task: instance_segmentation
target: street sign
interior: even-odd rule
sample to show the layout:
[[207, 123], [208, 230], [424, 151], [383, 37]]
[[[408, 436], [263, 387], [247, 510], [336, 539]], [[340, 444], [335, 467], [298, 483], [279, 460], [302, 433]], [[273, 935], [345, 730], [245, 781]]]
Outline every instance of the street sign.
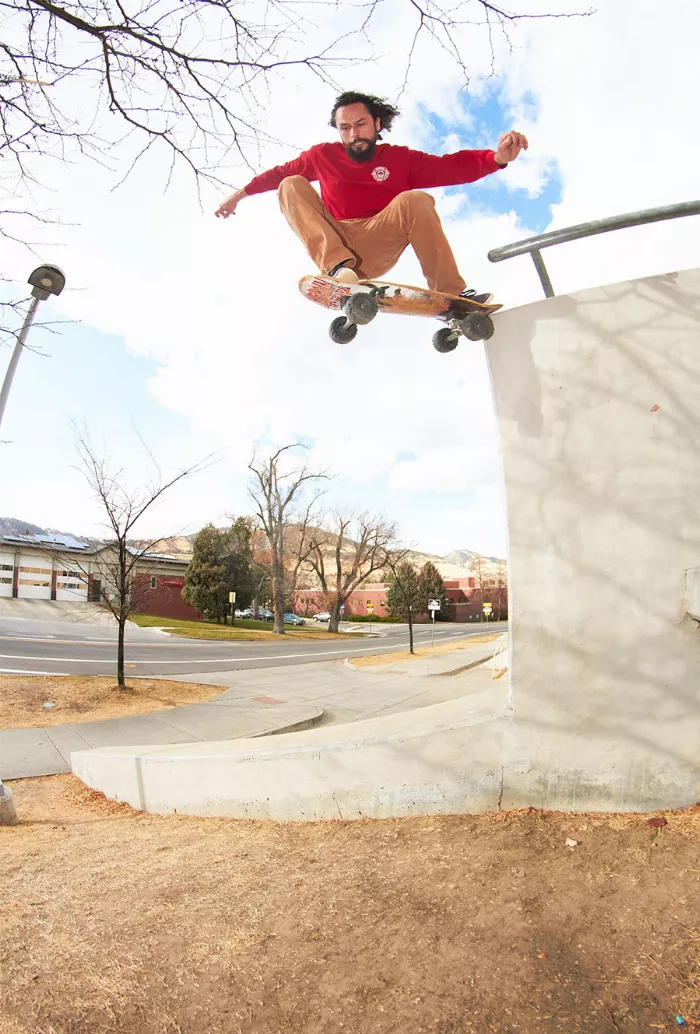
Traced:
[[229, 592], [229, 603], [231, 604], [235, 603], [236, 599], [236, 592]]
[[374, 610], [374, 607], [372, 603], [368, 603], [367, 606], [366, 604], [368, 613], [372, 614]]
[[492, 611], [492, 604], [490, 603], [484, 603], [483, 606], [483, 612], [486, 614], [490, 614]]
[[441, 604], [439, 599], [430, 599], [428, 603], [428, 609], [431, 611], [437, 611], [441, 609]]

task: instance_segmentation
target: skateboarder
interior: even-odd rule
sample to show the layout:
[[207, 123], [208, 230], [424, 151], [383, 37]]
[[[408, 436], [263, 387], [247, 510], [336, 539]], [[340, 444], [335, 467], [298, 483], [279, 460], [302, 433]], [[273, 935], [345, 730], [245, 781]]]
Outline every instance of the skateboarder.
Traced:
[[[420, 189], [469, 183], [505, 167], [529, 144], [522, 133], [511, 131], [502, 135], [496, 150], [463, 150], [450, 155], [439, 156], [380, 142], [400, 112], [381, 98], [355, 92], [341, 93], [333, 105], [330, 123], [340, 133], [340, 142], [317, 144], [289, 162], [258, 175], [222, 203], [215, 214], [224, 218], [234, 214], [241, 199], [277, 188], [282, 211], [321, 272], [346, 282], [382, 277], [393, 267], [409, 243], [413, 247], [430, 289], [488, 303], [492, 296], [468, 289], [460, 273], [436, 211], [433, 197]], [[319, 180], [320, 196], [310, 184]]]

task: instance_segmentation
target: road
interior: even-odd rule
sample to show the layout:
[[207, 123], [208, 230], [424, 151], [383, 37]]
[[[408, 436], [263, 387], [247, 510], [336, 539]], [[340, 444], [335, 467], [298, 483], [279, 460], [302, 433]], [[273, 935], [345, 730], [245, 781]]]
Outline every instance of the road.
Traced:
[[[406, 649], [408, 645], [407, 625], [381, 626], [381, 636], [362, 640], [348, 634], [347, 642], [297, 640], [292, 638], [285, 642], [230, 642], [184, 639], [164, 635], [149, 629], [130, 628], [127, 638], [125, 660], [128, 675], [186, 675], [193, 672], [247, 669], [306, 663]], [[0, 624], [0, 674], [15, 673], [21, 674], [110, 675], [115, 672], [116, 660], [115, 632], [104, 627], [65, 622], [4, 619]], [[440, 624], [435, 625], [434, 639], [436, 643], [463, 636], [483, 634], [487, 629], [487, 624]], [[429, 626], [421, 625], [414, 629], [416, 643], [430, 643], [432, 634]], [[507, 626], [507, 622], [489, 622], [488, 631], [503, 631]]]

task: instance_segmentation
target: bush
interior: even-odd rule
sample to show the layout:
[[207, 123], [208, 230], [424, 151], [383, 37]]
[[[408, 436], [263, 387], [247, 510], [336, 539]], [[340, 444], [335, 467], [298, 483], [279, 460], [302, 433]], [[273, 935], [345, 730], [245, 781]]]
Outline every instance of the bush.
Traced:
[[343, 617], [344, 621], [363, 623], [361, 622], [370, 623], [368, 622], [377, 623], [397, 623], [396, 619], [389, 617], [383, 617], [364, 615], [355, 615], [351, 614]]

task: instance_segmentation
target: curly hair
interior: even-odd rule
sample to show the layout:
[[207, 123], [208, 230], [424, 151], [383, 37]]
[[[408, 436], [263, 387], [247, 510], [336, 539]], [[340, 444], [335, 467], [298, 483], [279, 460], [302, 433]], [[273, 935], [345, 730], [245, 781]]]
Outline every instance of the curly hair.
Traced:
[[336, 129], [335, 117], [338, 109], [345, 106], [358, 103], [364, 104], [373, 120], [378, 118], [380, 122], [380, 131], [390, 131], [395, 118], [400, 117], [400, 111], [386, 101], [386, 99], [353, 91], [346, 91], [337, 97], [334, 103], [329, 124]]

